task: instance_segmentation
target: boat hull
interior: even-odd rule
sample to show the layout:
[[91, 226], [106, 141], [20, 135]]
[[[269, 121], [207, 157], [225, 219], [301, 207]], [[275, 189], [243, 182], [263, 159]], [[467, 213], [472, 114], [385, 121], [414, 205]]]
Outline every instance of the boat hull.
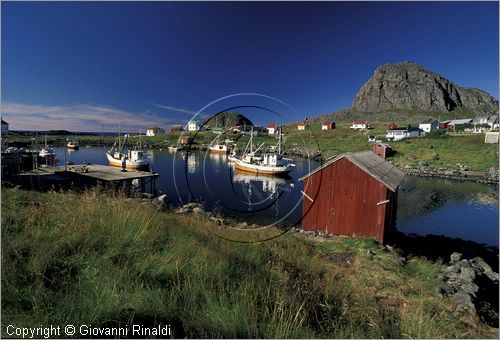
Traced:
[[258, 174], [279, 175], [283, 175], [289, 173], [293, 168], [289, 166], [265, 166], [253, 164], [249, 164], [242, 161], [238, 159], [232, 159], [236, 169], [242, 171], [254, 173]]
[[[147, 170], [149, 167], [149, 162], [132, 162], [128, 160], [126, 160], [125, 168], [128, 170]], [[111, 155], [107, 154], [106, 155], [110, 166], [112, 166], [122, 168], [122, 161], [112, 157]]]
[[227, 154], [228, 152], [228, 150], [214, 149], [211, 148], [209, 149], [210, 153], [219, 154]]

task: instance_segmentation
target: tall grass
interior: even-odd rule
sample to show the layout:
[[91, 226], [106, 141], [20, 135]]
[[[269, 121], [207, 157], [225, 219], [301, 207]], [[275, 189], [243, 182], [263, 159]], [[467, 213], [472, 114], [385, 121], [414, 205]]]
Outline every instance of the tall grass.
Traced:
[[[486, 335], [478, 323], [465, 324], [451, 312], [453, 306], [451, 300], [434, 298], [435, 275], [443, 265], [414, 258], [404, 267], [399, 266], [393, 254], [383, 252], [375, 242], [363, 239], [341, 238], [321, 242], [288, 234], [268, 242], [242, 243], [227, 241], [218, 236], [236, 238], [242, 231], [219, 229], [202, 217], [183, 216], [167, 213], [159, 213], [135, 200], [128, 201], [121, 197], [112, 198], [96, 190], [83, 193], [37, 193], [11, 189], [2, 189], [2, 335], [7, 336], [5, 327], [10, 324], [17, 326], [60, 325], [126, 326], [134, 323], [146, 325], [171, 324], [176, 337], [216, 338], [248, 338], [361, 337], [365, 338], [400, 337], [478, 337]], [[366, 259], [367, 248], [377, 253], [373, 260]]]

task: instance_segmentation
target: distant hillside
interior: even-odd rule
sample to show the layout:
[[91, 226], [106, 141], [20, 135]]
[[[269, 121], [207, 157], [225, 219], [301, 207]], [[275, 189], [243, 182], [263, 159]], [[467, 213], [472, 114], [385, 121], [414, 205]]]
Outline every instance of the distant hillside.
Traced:
[[361, 88], [353, 100], [352, 107], [335, 112], [314, 117], [312, 120], [317, 121], [332, 119], [351, 119], [364, 118], [376, 120], [395, 120], [408, 119], [417, 120], [428, 117], [445, 118], [487, 116], [498, 114], [499, 102], [488, 93], [480, 89], [460, 87], [437, 73], [426, 70], [421, 66], [411, 62], [404, 62], [392, 64], [386, 64], [377, 68], [372, 76]]
[[243, 126], [244, 125], [254, 125], [248, 118], [241, 114], [237, 112], [224, 112], [209, 118], [204, 122], [204, 126], [213, 128], [216, 127], [223, 128], [228, 128], [232, 126], [239, 125]]

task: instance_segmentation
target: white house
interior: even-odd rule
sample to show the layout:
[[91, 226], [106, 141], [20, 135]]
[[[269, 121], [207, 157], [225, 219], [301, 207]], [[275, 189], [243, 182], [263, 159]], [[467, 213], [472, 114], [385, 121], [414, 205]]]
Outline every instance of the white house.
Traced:
[[279, 130], [278, 129], [278, 125], [276, 124], [271, 124], [267, 125], [268, 134], [271, 135], [273, 135], [278, 134]]
[[439, 121], [435, 119], [430, 118], [428, 119], [423, 121], [419, 124], [419, 128], [424, 131], [425, 134], [432, 132], [430, 131], [437, 130], [439, 127]]
[[151, 127], [146, 130], [146, 136], [155, 136], [161, 133], [162, 133], [166, 132], [161, 128], [157, 126], [153, 127]]
[[489, 127], [493, 130], [495, 130], [499, 129], [499, 120], [498, 115], [493, 115], [495, 116], [492, 116], [488, 119], [487, 124], [491, 126]]
[[387, 139], [396, 141], [404, 139], [413, 138], [418, 138], [424, 136], [425, 133], [422, 129], [414, 127], [407, 127], [405, 128], [399, 128], [391, 129], [387, 130], [387, 134], [386, 137]]
[[189, 121], [187, 125], [187, 130], [190, 131], [197, 131], [201, 128], [200, 127], [198, 123], [198, 121]]
[[308, 126], [308, 124], [306, 122], [302, 122], [298, 124], [297, 129], [301, 131], [306, 130], [306, 129]]
[[367, 121], [353, 121], [352, 125], [349, 128], [353, 130], [356, 131], [366, 130], [371, 128], [369, 122]]
[[7, 136], [8, 134], [9, 128], [9, 124], [5, 121], [2, 119], [1, 120], [1, 136]]

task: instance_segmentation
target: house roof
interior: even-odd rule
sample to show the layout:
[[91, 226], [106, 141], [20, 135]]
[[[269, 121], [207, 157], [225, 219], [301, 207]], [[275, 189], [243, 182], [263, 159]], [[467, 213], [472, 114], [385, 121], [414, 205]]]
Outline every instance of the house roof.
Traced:
[[276, 128], [279, 126], [276, 124], [271, 124], [267, 125], [267, 128]]
[[495, 116], [491, 116], [488, 120], [488, 123], [494, 123], [492, 124], [498, 123], [498, 117], [497, 115], [493, 115]]
[[323, 125], [327, 125], [334, 124], [334, 121], [326, 121], [321, 124]]
[[343, 158], [347, 159], [356, 165], [370, 175], [385, 185], [389, 189], [392, 191], [396, 190], [400, 182], [404, 178], [404, 173], [391, 163], [380, 157], [371, 151], [362, 151], [360, 152], [343, 154], [329, 159], [325, 164], [299, 179], [302, 180], [318, 172]]
[[8, 126], [8, 123], [2, 119], [1, 118], [1, 123], [2, 125], [7, 124]]
[[419, 124], [431, 124], [436, 121], [438, 120], [431, 118], [429, 118], [424, 120]]
[[146, 130], [155, 130], [162, 129], [160, 127], [156, 126], [155, 127], [151, 127]]
[[307, 122], [300, 122], [298, 125], [300, 126], [307, 125]]
[[193, 123], [198, 124], [199, 121], [197, 120], [192, 120], [187, 123]]
[[368, 121], [367, 121], [355, 120], [357, 121], [353, 121], [353, 124], [368, 124]]
[[466, 124], [472, 122], [472, 119], [468, 118], [466, 119], [460, 119], [452, 120], [448, 122], [448, 125], [457, 125]]

